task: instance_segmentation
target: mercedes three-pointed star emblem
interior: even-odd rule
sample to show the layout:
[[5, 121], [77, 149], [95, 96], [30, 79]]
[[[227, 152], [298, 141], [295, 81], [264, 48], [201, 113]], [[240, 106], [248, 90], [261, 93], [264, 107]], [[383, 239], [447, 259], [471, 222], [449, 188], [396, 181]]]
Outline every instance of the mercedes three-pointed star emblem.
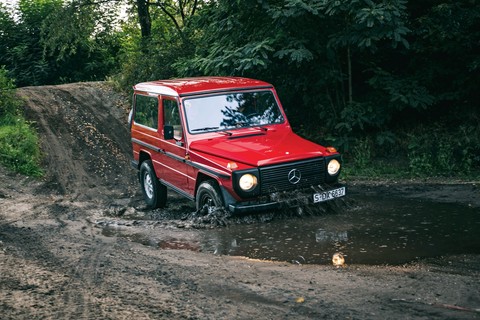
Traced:
[[292, 184], [296, 184], [300, 182], [301, 178], [301, 172], [297, 169], [292, 169], [288, 174], [288, 181]]

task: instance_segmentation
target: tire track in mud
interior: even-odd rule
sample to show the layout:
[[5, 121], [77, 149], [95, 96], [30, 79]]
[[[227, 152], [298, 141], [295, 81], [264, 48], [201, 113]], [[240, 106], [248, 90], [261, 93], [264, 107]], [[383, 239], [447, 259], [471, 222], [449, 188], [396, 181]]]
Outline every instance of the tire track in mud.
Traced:
[[64, 306], [64, 310], [57, 315], [58, 318], [69, 319], [79, 319], [108, 318], [108, 316], [102, 314], [101, 309], [95, 301], [95, 293], [99, 291], [103, 290], [103, 283], [102, 278], [99, 274], [102, 265], [107, 252], [107, 246], [95, 244], [94, 246], [84, 250], [88, 253], [83, 255], [73, 268], [69, 276], [70, 280], [60, 289], [64, 294], [60, 297], [61, 302]]
[[154, 315], [166, 315], [171, 314], [171, 307], [163, 301], [169, 301], [170, 295], [165, 293], [165, 288], [154, 278], [149, 270], [156, 267], [150, 264], [154, 262], [133, 251], [127, 240], [105, 237], [100, 235], [101, 229], [94, 228], [89, 222], [82, 219], [73, 223], [69, 221], [62, 235], [62, 254], [65, 254], [65, 250], [69, 251], [66, 256], [68, 262], [62, 267], [68, 271], [68, 279], [59, 290], [63, 293], [57, 297], [56, 304], [61, 306], [54, 317], [61, 319], [147, 319], [160, 318]]

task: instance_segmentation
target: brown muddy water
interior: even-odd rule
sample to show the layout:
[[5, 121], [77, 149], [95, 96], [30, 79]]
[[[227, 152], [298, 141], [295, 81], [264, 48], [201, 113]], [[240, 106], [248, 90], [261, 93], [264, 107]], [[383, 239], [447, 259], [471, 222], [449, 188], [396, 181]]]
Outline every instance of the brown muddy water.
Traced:
[[[204, 230], [184, 230], [163, 234], [160, 228], [153, 234], [139, 233], [127, 235], [130, 240], [163, 249], [182, 249], [208, 252], [219, 255], [243, 256], [254, 259], [281, 261], [302, 264], [331, 264], [334, 253], [343, 253], [346, 264], [385, 264], [398, 265], [419, 259], [454, 254], [480, 254], [480, 209], [453, 204], [390, 198], [381, 199], [377, 196], [353, 200], [360, 205], [338, 212], [326, 213], [320, 216], [308, 216], [261, 223], [243, 224]], [[118, 228], [105, 228], [103, 234], [109, 236], [127, 236]]]

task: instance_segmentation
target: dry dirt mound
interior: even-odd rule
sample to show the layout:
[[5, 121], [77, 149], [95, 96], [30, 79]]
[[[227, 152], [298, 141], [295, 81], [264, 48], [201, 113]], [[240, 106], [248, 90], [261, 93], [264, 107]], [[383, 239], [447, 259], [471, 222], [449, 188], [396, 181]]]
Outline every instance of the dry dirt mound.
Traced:
[[76, 198], [106, 200], [113, 194], [131, 193], [136, 186], [134, 170], [130, 169], [131, 145], [127, 122], [129, 103], [129, 98], [114, 91], [106, 82], [90, 82], [88, 83], [77, 83], [54, 86], [44, 86], [19, 88], [16, 93], [26, 101], [25, 110], [27, 117], [35, 123], [38, 129], [41, 140], [41, 146], [44, 156], [44, 166], [46, 170], [47, 190], [37, 190], [38, 192], [54, 190], [62, 194], [72, 195]]

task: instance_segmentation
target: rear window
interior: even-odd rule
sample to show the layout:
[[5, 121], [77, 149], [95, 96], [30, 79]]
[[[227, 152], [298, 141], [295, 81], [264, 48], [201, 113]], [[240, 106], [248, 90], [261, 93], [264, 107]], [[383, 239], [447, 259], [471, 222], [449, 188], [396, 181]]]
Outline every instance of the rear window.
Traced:
[[135, 123], [155, 129], [158, 129], [158, 98], [150, 96], [136, 95], [135, 98], [135, 110], [134, 119]]

